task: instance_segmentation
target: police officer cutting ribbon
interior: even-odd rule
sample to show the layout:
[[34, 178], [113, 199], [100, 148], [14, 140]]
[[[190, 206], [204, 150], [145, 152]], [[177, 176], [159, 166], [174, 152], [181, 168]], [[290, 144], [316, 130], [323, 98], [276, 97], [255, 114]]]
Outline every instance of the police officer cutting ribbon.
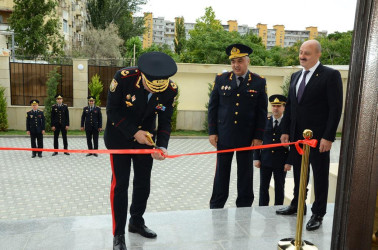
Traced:
[[[136, 233], [148, 238], [154, 238], [158, 235], [146, 226], [143, 217], [150, 192], [150, 181], [153, 159], [164, 160], [167, 153], [168, 142], [170, 137], [171, 125], [171, 117], [173, 113], [174, 99], [177, 94], [177, 85], [168, 78], [177, 72], [176, 62], [169, 56], [160, 52], [149, 52], [139, 57], [137, 67], [123, 68], [116, 73], [109, 87], [107, 102], [107, 123], [104, 138], [107, 149], [153, 149], [153, 144], [148, 137], [152, 137], [157, 147], [161, 149], [161, 153], [155, 153], [151, 155], [139, 155], [111, 154], [112, 179], [110, 197], [113, 222], [113, 249], [126, 249], [125, 240], [125, 229], [128, 205], [128, 190], [130, 171], [132, 160], [134, 169], [133, 194], [130, 210], [129, 232]], [[158, 126], [156, 130], [156, 118]]]

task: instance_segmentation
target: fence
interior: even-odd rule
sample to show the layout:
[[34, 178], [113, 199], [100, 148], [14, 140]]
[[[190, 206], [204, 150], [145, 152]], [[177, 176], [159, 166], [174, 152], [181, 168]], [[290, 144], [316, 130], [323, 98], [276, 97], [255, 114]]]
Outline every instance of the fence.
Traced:
[[58, 72], [61, 76], [61, 79], [57, 87], [57, 93], [63, 94], [65, 103], [69, 106], [73, 106], [73, 77], [72, 60], [68, 59], [64, 60], [61, 59], [57, 61], [52, 59], [48, 60], [25, 60], [21, 59], [21, 60], [10, 61], [10, 76], [11, 98], [11, 105], [24, 105], [28, 106], [31, 99], [37, 99], [40, 101], [40, 105], [44, 105], [44, 101], [47, 96], [46, 93], [46, 82], [48, 77], [48, 73], [55, 68], [58, 67]]
[[[100, 96], [101, 106], [105, 107], [106, 105], [108, 89], [111, 81], [112, 81], [114, 75], [119, 69], [130, 66], [132, 63], [131, 59], [90, 59], [88, 62], [88, 81], [90, 82], [93, 76], [96, 74], [100, 76], [100, 80], [103, 85], [103, 91]], [[88, 92], [89, 95], [89, 89]]]

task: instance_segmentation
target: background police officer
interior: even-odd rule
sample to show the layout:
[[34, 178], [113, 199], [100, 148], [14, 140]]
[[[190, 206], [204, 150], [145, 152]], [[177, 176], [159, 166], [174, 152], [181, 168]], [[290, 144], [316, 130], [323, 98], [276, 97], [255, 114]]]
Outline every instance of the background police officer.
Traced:
[[[249, 55], [252, 53], [252, 49], [242, 44], [233, 44], [227, 47], [226, 52], [229, 57], [233, 71], [220, 74], [216, 77], [214, 87], [211, 93], [208, 110], [209, 138], [211, 144], [219, 150], [241, 147], [261, 145], [266, 120], [267, 112], [266, 80], [262, 77], [249, 71], [248, 68], [250, 61]], [[252, 151], [241, 151], [236, 153], [237, 165], [237, 180], [238, 196], [236, 202], [236, 207], [247, 207], [252, 205], [254, 199], [253, 188], [253, 180]], [[216, 170], [212, 195], [210, 202], [210, 208], [223, 208], [227, 200], [229, 192], [229, 182], [233, 152], [227, 153], [217, 154]]]
[[[83, 131], [85, 126], [88, 149], [92, 150], [94, 145], [94, 150], [98, 149], [98, 142], [99, 132], [101, 131], [102, 127], [102, 117], [101, 108], [96, 106], [95, 105], [95, 97], [91, 96], [88, 96], [88, 106], [87, 106], [83, 108], [83, 112], [81, 118], [81, 130]], [[88, 156], [93, 155], [97, 157], [98, 156], [95, 152], [94, 154], [89, 153], [85, 156]], [[92, 145], [92, 137], [93, 138], [93, 147]]]
[[[55, 96], [57, 103], [52, 106], [51, 117], [51, 123], [52, 129], [54, 132], [54, 149], [58, 149], [60, 147], [59, 146], [58, 140], [59, 136], [60, 131], [63, 139], [64, 149], [68, 149], [67, 135], [67, 131], [69, 128], [69, 112], [67, 104], [63, 104], [63, 95], [59, 94]], [[54, 156], [58, 154], [58, 152], [55, 152], [51, 155]], [[69, 155], [69, 153], [65, 151], [64, 155]]]
[[[254, 150], [254, 165], [258, 168], [260, 168], [260, 177], [259, 206], [265, 206], [269, 205], [269, 191], [270, 181], [273, 173], [274, 180], [275, 196], [275, 201], [274, 205], [282, 205], [284, 200], [284, 190], [286, 173], [285, 166], [288, 154], [288, 147], [276, 147], [278, 148], [273, 148], [258, 150]], [[285, 108], [286, 97], [282, 95], [273, 95], [268, 98], [272, 108], [272, 116], [268, 117], [263, 138], [263, 145], [270, 144], [280, 143], [280, 138], [282, 133], [281, 128], [281, 121], [283, 117], [283, 113]]]
[[[26, 117], [26, 126], [27, 134], [30, 135], [31, 141], [31, 147], [34, 148], [43, 148], [43, 135], [45, 132], [45, 119], [43, 111], [42, 111], [38, 109], [39, 101], [36, 99], [30, 101], [31, 107], [32, 105], [32, 110], [28, 111]], [[32, 158], [36, 158], [36, 151], [32, 151]], [[38, 157], [42, 158], [42, 152], [38, 150]], [[37, 143], [36, 145], [36, 141], [37, 139]]]
[[[174, 99], [177, 94], [177, 86], [168, 78], [176, 73], [177, 67], [173, 59], [169, 56], [160, 52], [150, 52], [142, 55], [138, 60], [138, 67], [125, 68], [118, 71], [115, 75], [110, 85], [107, 100], [107, 123], [104, 138], [107, 149], [151, 149], [153, 144], [148, 138], [149, 133], [156, 139], [156, 144], [166, 155], [171, 128], [171, 117], [173, 113]], [[156, 233], [146, 227], [143, 217], [150, 191], [150, 181], [153, 159], [162, 160], [166, 158], [161, 153], [155, 153], [150, 155], [111, 154], [112, 180], [110, 197], [113, 220], [113, 249], [126, 249], [124, 236], [128, 205], [128, 189], [131, 161], [133, 161], [134, 176], [133, 185], [133, 194], [130, 209], [129, 232], [137, 233], [148, 238], [156, 238]], [[156, 131], [156, 120], [158, 116], [158, 126]]]

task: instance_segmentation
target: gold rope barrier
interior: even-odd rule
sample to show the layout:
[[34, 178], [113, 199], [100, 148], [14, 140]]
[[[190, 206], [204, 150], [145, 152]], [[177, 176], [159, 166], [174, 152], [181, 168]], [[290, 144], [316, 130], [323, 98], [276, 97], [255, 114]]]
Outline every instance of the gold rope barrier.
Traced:
[[[283, 239], [278, 242], [278, 250], [317, 250], [318, 248], [312, 243], [302, 239], [303, 221], [304, 210], [306, 189], [308, 175], [309, 165], [309, 159], [310, 149], [309, 145], [303, 144], [303, 152], [301, 166], [301, 171], [299, 191], [297, 210], [297, 218], [296, 235], [295, 239], [291, 238], [287, 238]], [[310, 130], [306, 129], [303, 133], [303, 137], [306, 139], [311, 139], [314, 133]]]

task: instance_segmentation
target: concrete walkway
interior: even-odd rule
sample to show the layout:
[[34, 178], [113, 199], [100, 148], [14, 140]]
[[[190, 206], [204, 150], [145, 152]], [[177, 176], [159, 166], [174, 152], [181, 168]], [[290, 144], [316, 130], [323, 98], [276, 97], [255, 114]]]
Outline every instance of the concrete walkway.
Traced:
[[[108, 155], [85, 157], [85, 154], [72, 154], [68, 156], [62, 154], [52, 157], [50, 153], [43, 153], [43, 158], [31, 158], [31, 152], [23, 151], [0, 151], [0, 219], [19, 220], [38, 218], [76, 216], [106, 215], [110, 213], [109, 193], [111, 177], [110, 163]], [[216, 155], [202, 155], [168, 159], [161, 161], [155, 161], [152, 173], [151, 193], [148, 201], [147, 212], [153, 212], [208, 209], [209, 200], [211, 195], [215, 168]], [[169, 154], [175, 154], [213, 150], [207, 139], [170, 139]], [[0, 147], [30, 147], [30, 140], [24, 137], [0, 138]], [[236, 195], [236, 163], [234, 158], [230, 182], [230, 195], [226, 207], [235, 207]], [[86, 141], [84, 137], [68, 138], [69, 149], [86, 149]], [[255, 200], [253, 205], [258, 205], [259, 177], [259, 170], [255, 168], [254, 175], [254, 184]], [[338, 162], [338, 156], [340, 144], [339, 140], [333, 145], [331, 162]], [[53, 148], [53, 138], [49, 137], [44, 140], [45, 148]], [[287, 182], [292, 181], [292, 170], [287, 174]], [[105, 148], [101, 137], [99, 148]], [[132, 184], [130, 180], [129, 192], [131, 197]]]

